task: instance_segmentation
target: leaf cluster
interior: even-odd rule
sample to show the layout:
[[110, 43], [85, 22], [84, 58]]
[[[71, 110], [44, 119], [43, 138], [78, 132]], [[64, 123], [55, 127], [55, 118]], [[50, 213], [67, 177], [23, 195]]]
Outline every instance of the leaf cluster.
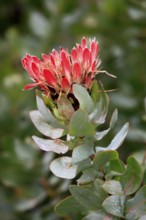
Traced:
[[[69, 189], [71, 194], [71, 195], [63, 200], [55, 207], [55, 211], [60, 215], [65, 216], [72, 216], [72, 219], [85, 219], [83, 220], [95, 219], [104, 220], [102, 219], [116, 220], [120, 219], [131, 220], [131, 219], [136, 220], [146, 217], [146, 186], [142, 184], [143, 178], [143, 173], [142, 169], [140, 165], [134, 157], [129, 157], [127, 161], [127, 165], [124, 165], [122, 161], [120, 160], [116, 151], [109, 151], [104, 152], [97, 152], [93, 161], [93, 169], [86, 169], [84, 173], [78, 181], [78, 185], [71, 185]], [[85, 182], [88, 180], [90, 182]]]

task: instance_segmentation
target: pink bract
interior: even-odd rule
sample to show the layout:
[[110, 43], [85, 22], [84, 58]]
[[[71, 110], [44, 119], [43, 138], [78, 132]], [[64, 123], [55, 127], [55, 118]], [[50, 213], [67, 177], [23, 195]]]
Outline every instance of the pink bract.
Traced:
[[42, 54], [42, 60], [38, 59], [36, 56], [32, 56], [27, 54], [22, 60], [23, 66], [28, 73], [33, 82], [32, 84], [29, 84], [24, 87], [24, 91], [38, 86], [45, 94], [50, 95], [51, 93], [56, 94], [63, 92], [67, 94], [72, 92], [72, 86], [74, 83], [83, 85], [88, 89], [90, 89], [93, 83], [95, 76], [99, 71], [98, 68], [100, 64], [100, 60], [98, 57], [99, 45], [95, 38], [93, 40], [89, 40], [89, 45], [88, 47], [86, 39], [87, 38], [83, 37], [81, 43], [82, 44], [76, 44], [76, 47], [73, 48], [69, 54], [68, 49], [63, 49], [61, 48], [59, 52], [53, 49], [51, 53], [47, 55], [48, 54]]

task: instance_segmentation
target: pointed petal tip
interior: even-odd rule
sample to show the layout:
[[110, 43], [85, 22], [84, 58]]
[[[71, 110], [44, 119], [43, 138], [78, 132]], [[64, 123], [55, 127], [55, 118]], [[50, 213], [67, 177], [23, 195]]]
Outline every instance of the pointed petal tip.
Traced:
[[38, 85], [35, 83], [32, 84], [26, 84], [28, 85], [24, 86], [23, 91], [32, 89]]

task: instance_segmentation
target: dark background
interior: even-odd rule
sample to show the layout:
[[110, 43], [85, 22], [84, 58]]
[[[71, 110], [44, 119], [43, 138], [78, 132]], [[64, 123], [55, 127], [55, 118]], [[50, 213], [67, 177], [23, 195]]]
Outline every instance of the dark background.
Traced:
[[127, 156], [135, 152], [143, 152], [146, 146], [146, 103], [144, 107], [144, 100], [146, 96], [146, 0], [136, 0], [39, 0], [1, 0], [0, 5], [0, 219], [7, 220], [56, 220], [61, 219], [53, 213], [53, 206], [67, 193], [69, 181], [60, 180], [52, 175], [49, 170], [49, 164], [54, 155], [40, 152], [30, 138], [34, 134], [39, 135], [29, 119], [29, 111], [36, 108], [34, 91], [22, 91], [23, 86], [30, 81], [28, 76], [22, 67], [20, 59], [28, 53], [41, 57], [41, 53], [47, 53], [54, 48], [59, 49], [60, 46], [69, 48], [69, 50], [84, 36], [88, 38], [96, 37], [100, 45], [100, 57], [102, 60], [102, 68], [117, 76], [117, 80], [102, 74], [96, 77], [101, 80], [106, 90], [116, 89], [117, 90], [109, 93], [110, 99], [110, 104], [108, 122], [114, 108], [118, 108], [119, 112], [119, 120], [113, 132], [106, 138], [102, 141], [102, 146], [106, 146], [116, 132], [126, 121], [130, 121], [130, 130], [126, 139], [119, 151], [122, 159], [126, 161]]

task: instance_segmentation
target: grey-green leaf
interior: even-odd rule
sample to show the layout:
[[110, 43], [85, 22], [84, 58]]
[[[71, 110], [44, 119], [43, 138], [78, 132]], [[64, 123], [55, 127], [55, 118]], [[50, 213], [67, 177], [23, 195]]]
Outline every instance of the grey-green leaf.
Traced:
[[126, 204], [126, 219], [129, 220], [136, 220], [140, 218], [141, 216], [146, 215], [146, 186], [143, 186], [136, 194], [134, 198], [128, 200]]
[[143, 172], [141, 167], [139, 163], [138, 163], [134, 157], [129, 157], [127, 163], [127, 167], [126, 171], [123, 175], [119, 177], [119, 179], [122, 185], [124, 192], [125, 195], [130, 195], [134, 193], [135, 192], [137, 191], [140, 186], [142, 181], [143, 176]]
[[116, 176], [122, 175], [125, 171], [125, 167], [122, 161], [118, 159], [114, 159], [116, 160], [111, 160], [109, 163], [108, 170], [107, 168], [107, 173], [105, 177], [107, 178], [105, 179], [110, 179]]
[[100, 179], [96, 179], [94, 182], [94, 184], [95, 190], [97, 195], [101, 198], [102, 202], [108, 197], [108, 192], [107, 194], [106, 190], [104, 190], [103, 186], [103, 182], [102, 184]]
[[76, 214], [79, 213], [86, 213], [87, 211], [81, 204], [77, 202], [73, 196], [70, 196], [66, 198], [58, 203], [55, 208], [55, 212], [60, 215], [63, 216], [70, 216], [75, 215], [76, 212]]
[[37, 107], [39, 111], [44, 118], [52, 127], [57, 128], [63, 128], [63, 125], [57, 121], [57, 120], [52, 114], [49, 108], [47, 108], [47, 107], [44, 103], [42, 99], [38, 96], [36, 96]]
[[107, 180], [109, 181], [105, 181], [105, 183], [103, 185], [103, 189], [107, 192], [112, 195], [116, 195], [119, 196], [123, 195], [123, 191], [122, 186], [120, 182], [115, 180]]
[[96, 140], [101, 140], [104, 136], [108, 134], [108, 133], [114, 126], [118, 118], [118, 112], [116, 108], [115, 111], [114, 111], [111, 119], [109, 128], [105, 130], [100, 132], [96, 132], [95, 137]]
[[30, 112], [30, 117], [33, 123], [38, 130], [44, 135], [53, 139], [60, 138], [62, 136], [63, 136], [64, 129], [60, 128], [54, 128], [48, 124], [40, 113], [39, 111], [35, 110]]
[[102, 205], [105, 210], [109, 213], [113, 215], [118, 217], [122, 217], [123, 219], [124, 205], [125, 198], [124, 196], [120, 196], [112, 195], [105, 199]]
[[95, 128], [93, 124], [91, 123], [90, 123], [87, 112], [86, 112], [83, 110], [80, 109], [76, 111], [73, 115], [70, 121], [69, 128], [69, 135], [78, 137], [89, 136], [94, 134], [95, 132]]
[[45, 151], [51, 151], [59, 154], [63, 154], [67, 152], [68, 150], [68, 145], [64, 142], [66, 141], [59, 140], [61, 139], [51, 140], [45, 139], [34, 136], [33, 135], [33, 139], [35, 142], [39, 147], [41, 149]]
[[58, 177], [67, 179], [71, 179], [75, 178], [77, 171], [77, 165], [72, 165], [72, 158], [68, 157], [61, 157], [56, 159], [51, 162], [50, 169], [54, 175]]
[[99, 91], [98, 84], [96, 80], [94, 80], [91, 90], [91, 95], [92, 99], [96, 105], [97, 101], [98, 103], [99, 97]]
[[105, 120], [108, 110], [109, 100], [107, 95], [101, 83], [100, 87], [101, 91], [100, 92], [99, 99], [95, 105], [95, 107], [93, 111], [89, 116], [90, 120], [97, 125], [99, 125], [105, 122]]
[[87, 112], [87, 113], [91, 113], [92, 112], [94, 107], [94, 103], [86, 88], [80, 85], [76, 84], [74, 84], [73, 87], [73, 93], [76, 98], [79, 102], [80, 106], [80, 110], [81, 109]]
[[129, 123], [125, 123], [123, 127], [121, 129], [115, 136], [111, 142], [106, 148], [104, 147], [96, 147], [96, 152], [101, 151], [113, 150], [117, 150], [119, 147], [123, 142], [126, 137], [127, 133], [128, 133]]
[[99, 197], [93, 192], [89, 190], [84, 187], [80, 186], [73, 185], [69, 187], [70, 191], [73, 196], [79, 203], [85, 207], [90, 210], [100, 210], [102, 208], [101, 199], [100, 197]]
[[82, 144], [84, 145], [80, 145], [74, 148], [72, 155], [72, 163], [74, 164], [82, 161], [86, 159], [91, 155], [95, 153], [94, 152], [93, 147], [86, 144]]
[[78, 184], [86, 184], [94, 181], [95, 177], [99, 176], [98, 175], [98, 172], [94, 169], [92, 167], [84, 170], [83, 169], [83, 173], [78, 180], [77, 179]]
[[97, 153], [96, 154], [93, 161], [93, 166], [97, 169], [101, 168], [101, 167], [105, 166], [106, 163], [112, 161], [110, 160], [118, 159], [118, 153], [115, 151], [101, 151]]

